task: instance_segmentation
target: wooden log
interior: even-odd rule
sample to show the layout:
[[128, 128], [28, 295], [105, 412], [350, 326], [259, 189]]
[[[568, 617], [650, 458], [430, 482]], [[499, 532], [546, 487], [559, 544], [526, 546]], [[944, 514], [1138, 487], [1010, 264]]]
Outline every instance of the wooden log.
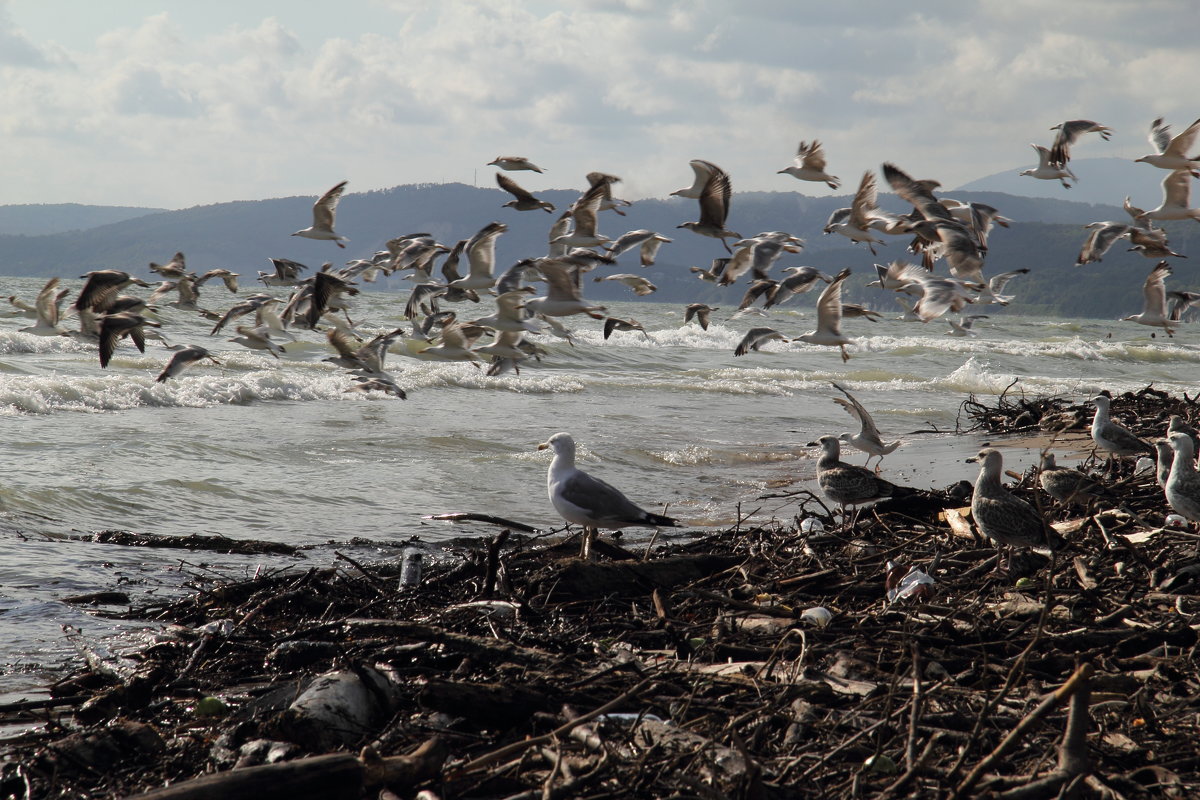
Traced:
[[469, 719], [486, 727], [502, 726], [508, 728], [523, 724], [536, 711], [551, 711], [558, 707], [559, 702], [544, 693], [526, 686], [510, 684], [454, 682], [431, 680], [422, 688], [417, 700], [422, 707]]
[[181, 782], [137, 796], [136, 800], [272, 800], [357, 800], [366, 788], [386, 785], [394, 791], [403, 791], [435, 776], [447, 757], [448, 750], [444, 743], [435, 738], [427, 741], [410, 755], [382, 759], [366, 750], [358, 757], [348, 753], [336, 753], [213, 774]]
[[632, 596], [648, 595], [656, 588], [669, 588], [693, 582], [740, 563], [745, 559], [737, 556], [703, 554], [674, 557], [645, 562], [596, 563], [576, 560], [567, 562], [539, 582], [554, 600], [594, 599], [607, 596]]

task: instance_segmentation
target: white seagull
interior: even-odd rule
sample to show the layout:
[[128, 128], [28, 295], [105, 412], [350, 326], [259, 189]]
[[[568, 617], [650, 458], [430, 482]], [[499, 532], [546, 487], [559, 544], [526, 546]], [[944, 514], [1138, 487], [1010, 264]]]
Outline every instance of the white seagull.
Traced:
[[1161, 116], [1151, 123], [1150, 140], [1157, 152], [1137, 158], [1135, 162], [1146, 163], [1162, 169], [1175, 170], [1187, 170], [1195, 172], [1200, 165], [1200, 156], [1190, 156], [1189, 153], [1193, 148], [1200, 133], [1200, 119], [1196, 120], [1181, 133], [1172, 138], [1169, 126], [1163, 123]]
[[1170, 325], [1171, 320], [1168, 313], [1166, 297], [1165, 278], [1171, 274], [1171, 267], [1167, 261], [1160, 261], [1150, 272], [1143, 285], [1144, 305], [1141, 313], [1123, 317], [1122, 321], [1132, 321], [1145, 325], [1163, 328], [1170, 338], [1174, 333]]
[[538, 450], [553, 449], [554, 456], [547, 473], [548, 496], [557, 513], [567, 522], [582, 525], [584, 529], [581, 557], [590, 558], [593, 540], [600, 528], [617, 530], [632, 526], [659, 527], [678, 527], [675, 519], [646, 511], [635, 504], [613, 486], [575, 467], [576, 444], [570, 434], [560, 431], [538, 446]]
[[1159, 207], [1142, 213], [1136, 220], [1142, 224], [1149, 220], [1178, 220], [1193, 219], [1200, 223], [1200, 208], [1190, 207], [1190, 196], [1192, 173], [1187, 169], [1172, 171], [1162, 182], [1163, 199]]
[[317, 200], [313, 207], [313, 221], [311, 226], [290, 235], [317, 240], [332, 240], [340, 248], [345, 248], [343, 241], [349, 241], [346, 237], [336, 234], [334, 227], [337, 207], [348, 181], [343, 181], [329, 190]]
[[824, 289], [817, 302], [817, 330], [795, 337], [810, 344], [840, 347], [843, 362], [848, 361], [850, 357], [844, 346], [853, 342], [841, 332], [842, 306], [841, 297], [842, 285], [850, 273], [850, 268], [845, 268], [838, 273], [830, 284]]
[[804, 141], [800, 142], [792, 165], [777, 172], [777, 174], [788, 174], [800, 180], [826, 183], [832, 190], [840, 187], [840, 178], [826, 174], [826, 158], [822, 145], [817, 139], [810, 143]]
[[509, 171], [528, 170], [540, 173], [544, 172], [544, 170], [531, 162], [529, 159], [521, 156], [500, 156], [487, 164], [490, 166], [495, 166], [501, 169]]
[[1060, 180], [1064, 188], [1071, 188], [1071, 184], [1065, 179], [1079, 180], [1065, 164], [1055, 164], [1051, 162], [1050, 150], [1046, 147], [1030, 143], [1038, 155], [1038, 167], [1025, 170], [1019, 173], [1020, 176], [1028, 176], [1042, 180]]
[[831, 382], [833, 386], [844, 394], [845, 398], [833, 398], [834, 402], [840, 405], [856, 420], [860, 423], [860, 430], [857, 434], [848, 432], [843, 433], [838, 437], [841, 441], [869, 454], [864, 466], [868, 465], [871, 458], [878, 457], [876, 469], [877, 473], [883, 456], [889, 454], [898, 448], [902, 441], [897, 440], [889, 444], [884, 443], [871, 415], [851, 393], [836, 382]]

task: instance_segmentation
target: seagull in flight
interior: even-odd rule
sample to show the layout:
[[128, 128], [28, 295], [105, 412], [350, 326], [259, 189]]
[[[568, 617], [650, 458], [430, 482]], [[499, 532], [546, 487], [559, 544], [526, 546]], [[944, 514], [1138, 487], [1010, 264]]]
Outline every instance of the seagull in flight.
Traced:
[[1181, 133], [1172, 137], [1170, 126], [1165, 124], [1160, 116], [1151, 123], [1150, 140], [1157, 152], [1134, 159], [1139, 163], [1147, 163], [1153, 166], [1174, 171], [1184, 169], [1191, 171], [1194, 177], [1200, 177], [1197, 171], [1200, 166], [1200, 156], [1190, 156], [1189, 153], [1193, 148], [1200, 133], [1200, 119], [1196, 120]]
[[826, 158], [822, 145], [817, 139], [810, 143], [805, 141], [800, 142], [792, 164], [786, 168], [778, 171], [777, 174], [788, 174], [800, 180], [826, 183], [830, 189], [837, 189], [840, 185], [840, 179], [826, 173]]
[[329, 190], [317, 200], [313, 207], [313, 221], [311, 226], [296, 232], [290, 235], [317, 240], [332, 240], [340, 248], [346, 248], [342, 241], [349, 241], [346, 237], [337, 234], [334, 229], [336, 210], [348, 181], [342, 181]]

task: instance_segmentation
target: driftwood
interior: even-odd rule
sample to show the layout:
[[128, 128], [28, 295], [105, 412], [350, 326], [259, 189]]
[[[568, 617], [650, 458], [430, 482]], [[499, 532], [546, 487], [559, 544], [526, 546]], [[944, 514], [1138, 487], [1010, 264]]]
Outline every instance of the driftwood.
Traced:
[[385, 758], [366, 752], [357, 757], [351, 754], [330, 754], [204, 776], [137, 796], [136, 800], [291, 800], [352, 800], [360, 797], [365, 788], [387, 786], [396, 792], [406, 790], [436, 775], [447, 755], [446, 745], [438, 739], [430, 739], [410, 755]]
[[616, 563], [605, 563], [573, 560], [564, 563], [542, 578], [540, 584], [551, 598], [559, 600], [581, 600], [612, 596], [649, 595], [655, 588], [670, 588], [695, 581], [737, 564], [741, 558], [716, 555], [690, 555], [645, 562], [624, 561]]
[[[523, 798], [701, 797], [758, 800], [889, 798], [1069, 797], [1143, 800], [1199, 796], [1200, 594], [1196, 530], [1163, 527], [1168, 508], [1152, 476], [1123, 468], [1093, 508], [1061, 505], [1040, 492], [1034, 472], [1013, 477], [1010, 491], [1034, 505], [1066, 542], [1053, 557], [1019, 550], [1006, 574], [996, 573], [996, 549], [973, 529], [969, 483], [901, 511], [882, 504], [862, 513], [851, 531], [811, 492], [775, 496], [776, 518], [755, 525], [739, 511], [733, 528], [700, 538], [641, 541], [627, 549], [603, 539], [595, 562], [580, 562], [572, 541], [501, 533], [443, 544], [457, 558], [432, 560], [418, 583], [401, 586], [401, 562], [339, 558], [329, 569], [269, 568], [247, 581], [214, 585], [119, 613], [160, 625], [158, 641], [133, 654], [72, 634], [81, 655], [77, 671], [51, 688], [56, 697], [6, 709], [12, 720], [37, 728], [9, 741], [0, 764], [0, 797], [130, 796], [148, 790], [190, 792], [165, 797]], [[435, 735], [446, 749], [418, 776], [381, 785], [367, 774], [372, 752], [402, 758]], [[1180, 409], [1194, 423], [1195, 402], [1143, 392], [1117, 399], [1115, 411], [1150, 421]], [[1062, 399], [1021, 397], [1015, 388], [986, 412], [997, 420], [1045, 411], [1033, 429], [1074, 406]], [[926, 575], [916, 595], [896, 593], [904, 575]], [[295, 725], [294, 716], [323, 706], [331, 715]], [[797, 523], [810, 516], [825, 524], [822, 532]], [[328, 751], [370, 749], [360, 758]]]

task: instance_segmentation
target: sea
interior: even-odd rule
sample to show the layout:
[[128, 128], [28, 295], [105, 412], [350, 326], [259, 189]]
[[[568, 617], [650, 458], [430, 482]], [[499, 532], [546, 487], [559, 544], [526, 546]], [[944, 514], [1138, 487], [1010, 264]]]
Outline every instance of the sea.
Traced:
[[[579, 446], [579, 464], [650, 510], [678, 517], [684, 537], [756, 521], [793, 520], [798, 508], [786, 495], [815, 486], [815, 438], [857, 429], [830, 382], [837, 381], [871, 411], [884, 437], [905, 443], [882, 463], [883, 476], [912, 486], [944, 486], [977, 473], [962, 460], [979, 447], [979, 437], [954, 434], [971, 423], [960, 409], [971, 395], [991, 403], [1003, 392], [1059, 395], [1080, 403], [1104, 388], [1117, 393], [1147, 386], [1194, 395], [1200, 383], [1200, 325], [1183, 325], [1173, 339], [1129, 321], [1030, 318], [993, 306], [972, 337], [950, 337], [947, 322], [847, 319], [843, 328], [855, 340], [844, 363], [837, 349], [788, 341], [736, 358], [733, 351], [747, 329], [766, 325], [789, 337], [815, 329], [814, 291], [762, 315], [734, 316], [731, 302], [714, 314], [710, 328], [684, 322], [683, 304], [609, 302], [609, 314], [642, 323], [646, 331], [616, 331], [606, 341], [600, 322], [581, 315], [565, 318], [572, 340], [540, 336], [546, 355], [498, 378], [470, 362], [438, 362], [412, 357], [413, 341], [398, 342], [386, 365], [408, 397], [347, 392], [353, 381], [345, 371], [323, 360], [333, 354], [322, 333], [298, 330], [280, 358], [232, 343], [233, 325], [211, 337], [212, 321], [192, 311], [160, 307], [163, 341], [150, 339], [143, 355], [126, 339], [103, 370], [93, 342], [21, 332], [34, 322], [15, 310], [0, 322], [0, 699], [32, 696], [81, 662], [75, 641], [116, 654], [161, 634], [155, 623], [122, 621], [62, 599], [97, 591], [125, 591], [135, 606], [164, 601], [219, 581], [334, 564], [339, 552], [360, 560], [398, 559], [410, 547], [443, 559], [456, 539], [494, 534], [494, 525], [439, 522], [425, 517], [454, 511], [492, 515], [550, 531], [562, 526], [545, 493], [550, 453], [536, 446], [558, 431], [570, 432]], [[166, 538], [207, 534], [303, 547], [298, 555], [237, 555], [97, 543], [94, 532], [116, 529]], [[349, 313], [363, 336], [411, 325], [403, 316], [405, 293], [363, 290]], [[165, 383], [154, 380], [171, 355], [167, 345], [204, 345], [221, 363], [203, 362]], [[43, 280], [0, 277], [1, 293], [33, 302]], [[236, 300], [219, 285], [208, 284], [200, 305], [221, 313]], [[646, 541], [654, 532], [629, 530], [625, 541]], [[243, 284], [240, 297], [263, 290]]]

